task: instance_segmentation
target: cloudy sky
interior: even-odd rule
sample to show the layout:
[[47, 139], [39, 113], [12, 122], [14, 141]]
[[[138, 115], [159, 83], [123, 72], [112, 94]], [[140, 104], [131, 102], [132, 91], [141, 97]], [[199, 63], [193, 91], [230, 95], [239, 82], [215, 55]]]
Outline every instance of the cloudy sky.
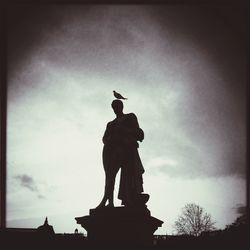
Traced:
[[[12, 227], [36, 227], [43, 223], [45, 216], [49, 216], [49, 223], [53, 225], [56, 232], [73, 232], [75, 228], [85, 232], [73, 218], [85, 215], [101, 201], [104, 187], [104, 173], [102, 165], [102, 138], [107, 122], [115, 118], [110, 106], [113, 99], [112, 91], [117, 90], [129, 99], [123, 103], [125, 113], [134, 112], [137, 116], [141, 127], [145, 133], [145, 139], [140, 145], [139, 151], [145, 169], [144, 180], [144, 190], [151, 195], [148, 205], [152, 215], [164, 221], [163, 226], [156, 233], [172, 233], [174, 223], [186, 203], [196, 202], [210, 214], [219, 229], [235, 220], [246, 203], [246, 169], [245, 84], [245, 56], [244, 45], [238, 31], [217, 12], [201, 6], [168, 5], [164, 6], [110, 5], [95, 6], [75, 5], [36, 5], [9, 8], [8, 45], [8, 93], [7, 146], [7, 226]], [[120, 205], [119, 199], [114, 204]]]

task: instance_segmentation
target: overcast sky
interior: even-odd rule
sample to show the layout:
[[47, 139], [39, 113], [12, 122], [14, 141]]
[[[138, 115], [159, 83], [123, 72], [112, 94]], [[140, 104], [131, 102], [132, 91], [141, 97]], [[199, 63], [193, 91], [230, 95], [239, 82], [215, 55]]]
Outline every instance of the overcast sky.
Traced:
[[[245, 170], [246, 166], [245, 74], [245, 55], [244, 46], [236, 31], [220, 16], [203, 7], [174, 5], [158, 6], [119, 5], [115, 6], [53, 5], [43, 6], [38, 5], [31, 7], [12, 7], [9, 12], [8, 47], [8, 82], [7, 157], [8, 178], [7, 207], [7, 225], [11, 227], [36, 227], [43, 223], [45, 216], [49, 216], [49, 223], [53, 225], [56, 232], [73, 232], [75, 228], [86, 232], [75, 223], [74, 217], [87, 215], [90, 208], [94, 208], [102, 198], [104, 186], [104, 172], [102, 164], [102, 137], [108, 121], [115, 119], [110, 105], [113, 99], [112, 91], [116, 90], [129, 99], [124, 102], [124, 113], [134, 112], [137, 116], [140, 126], [145, 131], [145, 139], [140, 145], [139, 151], [145, 169], [144, 180], [144, 190], [151, 195], [148, 206], [153, 216], [164, 221], [163, 226], [156, 233], [172, 233], [174, 223], [184, 206], [190, 202], [198, 203], [213, 217], [219, 229], [236, 220], [241, 207], [245, 206], [246, 186]], [[120, 202], [115, 200], [117, 207]]]

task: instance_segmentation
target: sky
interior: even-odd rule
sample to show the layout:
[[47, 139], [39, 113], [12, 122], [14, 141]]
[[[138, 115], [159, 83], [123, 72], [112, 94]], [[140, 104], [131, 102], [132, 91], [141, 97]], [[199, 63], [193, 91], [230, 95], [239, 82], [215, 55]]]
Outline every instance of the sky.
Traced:
[[[88, 214], [90, 209], [98, 205], [103, 195], [105, 178], [102, 163], [102, 138], [107, 123], [115, 118], [110, 105], [114, 98], [112, 91], [117, 91], [129, 99], [124, 102], [124, 113], [136, 113], [140, 126], [145, 132], [145, 140], [140, 144], [139, 151], [145, 170], [144, 177], [144, 191], [150, 195], [148, 206], [152, 215], [165, 222], [156, 234], [174, 233], [173, 225], [185, 204], [195, 202], [211, 214], [217, 228], [222, 229], [237, 218], [246, 204], [246, 73], [244, 44], [236, 29], [220, 15], [208, 8], [192, 5], [167, 5], [163, 6], [137, 5], [61, 5], [12, 6], [8, 13], [8, 66], [7, 165], [7, 227], [39, 227], [47, 216], [56, 233], [80, 231], [86, 233], [73, 219]], [[119, 179], [119, 173], [116, 180], [116, 196]], [[120, 203], [116, 198], [115, 205], [119, 207]]]

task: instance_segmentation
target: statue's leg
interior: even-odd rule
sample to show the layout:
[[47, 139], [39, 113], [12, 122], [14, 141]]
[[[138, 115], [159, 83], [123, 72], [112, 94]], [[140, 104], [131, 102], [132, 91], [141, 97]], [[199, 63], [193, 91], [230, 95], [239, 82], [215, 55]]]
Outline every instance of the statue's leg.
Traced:
[[97, 207], [98, 208], [100, 207], [104, 207], [107, 201], [108, 201], [108, 206], [112, 207], [114, 206], [113, 199], [113, 195], [115, 182], [115, 178], [120, 167], [120, 152], [118, 148], [114, 148], [112, 151], [111, 148], [105, 148], [104, 146], [103, 155], [103, 162], [105, 173], [105, 186], [104, 195], [100, 203]]
[[115, 180], [117, 173], [119, 169], [118, 165], [116, 163], [114, 167], [113, 165], [113, 171], [110, 173], [109, 174], [106, 170], [105, 186], [104, 195], [101, 202], [98, 206], [99, 207], [104, 207], [107, 201], [108, 201], [108, 206], [112, 207], [114, 206], [113, 197], [114, 192]]
[[114, 187], [114, 181], [113, 181], [111, 176], [107, 175], [107, 171], [106, 173], [105, 184], [105, 188], [103, 197], [100, 203], [97, 207], [97, 208], [104, 207], [108, 200], [111, 207], [112, 204], [110, 204], [110, 199], [112, 195]]
[[122, 205], [129, 206], [133, 206], [136, 195], [137, 178], [135, 177], [136, 173], [135, 168], [135, 160], [133, 152], [134, 148], [126, 148], [126, 150], [124, 150], [124, 158], [122, 163], [121, 176], [120, 183], [119, 194], [118, 198], [122, 200]]
[[116, 176], [115, 175], [111, 177], [110, 177], [108, 182], [107, 183], [106, 190], [105, 190], [108, 203], [108, 205], [106, 206], [113, 207], [114, 207], [113, 196], [114, 191], [115, 179]]

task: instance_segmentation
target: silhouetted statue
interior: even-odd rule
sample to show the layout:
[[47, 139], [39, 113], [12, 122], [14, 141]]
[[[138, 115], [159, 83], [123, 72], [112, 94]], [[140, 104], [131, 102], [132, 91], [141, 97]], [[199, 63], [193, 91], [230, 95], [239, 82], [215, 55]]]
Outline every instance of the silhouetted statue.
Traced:
[[108, 123], [103, 138], [104, 147], [103, 148], [103, 164], [105, 172], [105, 190], [103, 198], [97, 208], [104, 207], [107, 201], [110, 207], [114, 207], [113, 196], [116, 174], [121, 167], [121, 173], [118, 197], [122, 202], [122, 205], [129, 206], [145, 205], [150, 196], [146, 194], [142, 194], [143, 190], [143, 183], [142, 174], [145, 172], [137, 150], [139, 146], [138, 141], [142, 141], [144, 138], [144, 132], [139, 126], [136, 115], [132, 113], [126, 114], [123, 113], [123, 101], [115, 99], [111, 105], [116, 116], [114, 120]]

